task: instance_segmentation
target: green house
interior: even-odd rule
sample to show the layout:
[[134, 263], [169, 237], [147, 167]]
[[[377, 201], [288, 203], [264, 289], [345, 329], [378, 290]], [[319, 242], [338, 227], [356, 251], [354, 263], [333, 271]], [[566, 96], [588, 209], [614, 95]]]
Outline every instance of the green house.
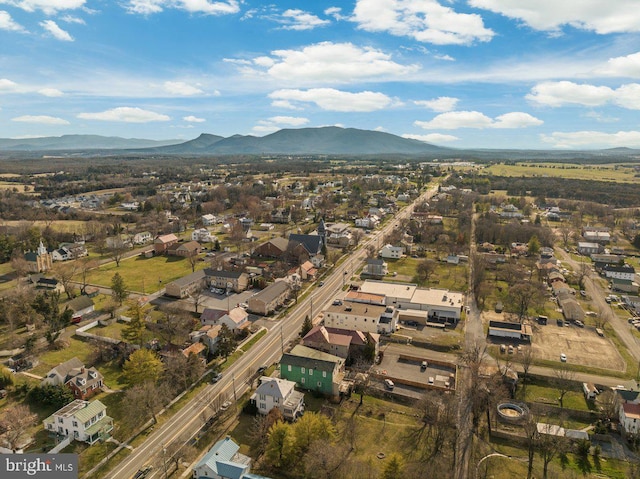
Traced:
[[296, 382], [297, 386], [304, 389], [321, 393], [328, 396], [338, 396], [340, 383], [344, 377], [344, 359], [336, 356], [301, 345], [297, 345], [288, 353], [283, 355], [280, 364], [280, 374], [281, 378]]

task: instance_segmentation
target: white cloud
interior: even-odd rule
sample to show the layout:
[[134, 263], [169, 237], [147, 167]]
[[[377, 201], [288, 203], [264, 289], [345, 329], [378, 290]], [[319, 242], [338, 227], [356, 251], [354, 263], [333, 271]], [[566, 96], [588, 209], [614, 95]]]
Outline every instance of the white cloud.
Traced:
[[66, 125], [70, 124], [68, 121], [61, 118], [44, 115], [25, 115], [13, 118], [12, 117], [12, 121], [16, 122], [35, 123], [39, 124], [60, 125]]
[[443, 129], [448, 130], [452, 129], [467, 128], [483, 129], [488, 128], [502, 129], [511, 128], [521, 128], [542, 125], [542, 121], [526, 113], [520, 112], [512, 112], [501, 115], [493, 119], [480, 112], [474, 111], [454, 111], [440, 114], [429, 121], [415, 121], [414, 124], [424, 129]]
[[199, 88], [180, 81], [166, 81], [163, 86], [165, 91], [173, 95], [180, 96], [191, 96], [201, 94], [204, 92]]
[[8, 3], [29, 12], [40, 10], [48, 15], [53, 15], [60, 11], [77, 9], [82, 7], [85, 3], [85, 0], [8, 0], [2, 0], [0, 3]]
[[435, 59], [444, 61], [448, 61], [452, 62], [456, 61], [455, 58], [449, 55], [444, 54], [435, 54], [434, 57]]
[[302, 126], [309, 123], [309, 119], [302, 117], [280, 116], [275, 116], [267, 119], [258, 121], [258, 124], [251, 129], [257, 133], [271, 133], [277, 131], [283, 127], [295, 127]]
[[209, 15], [222, 15], [238, 13], [240, 9], [238, 0], [221, 1], [199, 0], [129, 0], [125, 5], [125, 9], [130, 13], [147, 15], [161, 12], [166, 9], [174, 9], [186, 11], [190, 13], [199, 13]]
[[118, 107], [106, 111], [94, 113], [81, 113], [77, 115], [80, 119], [109, 121], [135, 123], [144, 123], [158, 121], [169, 121], [170, 117], [166, 115], [156, 113], [151, 111], [145, 110], [135, 107]]
[[282, 13], [277, 21], [283, 25], [281, 28], [285, 30], [297, 30], [295, 31], [309, 30], [330, 24], [330, 21], [321, 19], [315, 15], [298, 9], [288, 9]]
[[581, 116], [584, 116], [582, 117], [593, 119], [598, 122], [603, 123], [614, 123], [619, 121], [619, 118], [604, 115], [601, 113], [593, 111], [590, 111]]
[[316, 89], [303, 90], [295, 89], [285, 89], [272, 92], [269, 97], [274, 100], [280, 102], [284, 101], [290, 106], [296, 106], [296, 103], [314, 103], [323, 110], [345, 112], [366, 112], [379, 110], [388, 106], [392, 103], [392, 99], [383, 93], [367, 91], [355, 93], [347, 92], [329, 88], [318, 88]]
[[448, 97], [440, 97], [430, 100], [420, 100], [414, 101], [414, 104], [425, 107], [433, 111], [438, 112], [445, 112], [454, 110], [459, 100], [458, 98]]
[[324, 10], [324, 14], [332, 17], [336, 20], [340, 21], [341, 20], [346, 20], [349, 18], [348, 17], [342, 14], [342, 8], [338, 7], [330, 7]]
[[24, 29], [20, 24], [16, 23], [8, 12], [0, 10], [0, 30], [12, 31], [21, 32], [25, 31]]
[[280, 116], [269, 117], [268, 121], [272, 123], [290, 126], [301, 126], [309, 123], [309, 119], [302, 117]]
[[621, 131], [614, 133], [609, 133], [594, 131], [579, 131], [575, 132], [554, 132], [550, 135], [540, 135], [543, 142], [551, 144], [555, 147], [560, 148], [606, 148], [619, 147], [640, 148], [640, 131]]
[[55, 38], [61, 41], [74, 41], [73, 37], [67, 32], [59, 27], [55, 21], [51, 20], [47, 20], [40, 22], [40, 26], [41, 26]]
[[492, 128], [501, 129], [507, 129], [524, 128], [532, 126], [538, 126], [543, 124], [543, 121], [527, 113], [521, 112], [513, 112], [505, 114], [496, 117], [494, 123], [492, 124]]
[[374, 32], [387, 32], [394, 35], [411, 37], [418, 41], [441, 45], [468, 45], [478, 41], [486, 42], [492, 39], [494, 32], [484, 26], [481, 15], [458, 13], [449, 7], [445, 7], [435, 0], [357, 0], [352, 20], [356, 22], [361, 29]]
[[[344, 83], [384, 77], [396, 77], [405, 75], [418, 69], [416, 65], [405, 66], [391, 60], [391, 56], [379, 50], [372, 48], [361, 48], [350, 43], [341, 43], [323, 42], [307, 46], [299, 50], [277, 50], [272, 52], [273, 64], [267, 68], [267, 73], [276, 79], [294, 81]], [[264, 57], [258, 57], [263, 64]]]
[[16, 83], [12, 81], [5, 78], [0, 78], [0, 93], [17, 93], [21, 91], [21, 87]]
[[640, 78], [640, 51], [623, 57], [615, 57], [608, 60], [606, 65], [596, 69], [595, 72], [603, 75], [619, 77]]
[[482, 0], [469, 0], [470, 6], [489, 10], [520, 21], [537, 30], [556, 31], [565, 25], [602, 34], [640, 31], [640, 11], [636, 0]]
[[616, 89], [605, 86], [597, 86], [589, 84], [579, 84], [567, 81], [559, 82], [544, 82], [533, 87], [530, 93], [526, 95], [526, 99], [535, 104], [553, 107], [558, 107], [566, 105], [601, 106], [611, 103], [623, 108], [636, 110], [640, 108], [640, 84], [634, 83], [623, 85]]
[[44, 96], [49, 97], [59, 97], [64, 95], [63, 92], [57, 89], [53, 88], [43, 88], [38, 90], [38, 93]]
[[206, 119], [197, 117], [192, 115], [188, 116], [183, 117], [183, 120], [187, 122], [194, 123], [201, 123], [206, 121]]
[[81, 18], [70, 15], [66, 15], [61, 17], [61, 20], [67, 23], [78, 24], [84, 25], [87, 23]]
[[402, 137], [404, 138], [413, 139], [425, 142], [432, 143], [442, 143], [451, 142], [459, 140], [459, 138], [455, 136], [437, 133], [434, 133], [425, 135], [403, 134]]

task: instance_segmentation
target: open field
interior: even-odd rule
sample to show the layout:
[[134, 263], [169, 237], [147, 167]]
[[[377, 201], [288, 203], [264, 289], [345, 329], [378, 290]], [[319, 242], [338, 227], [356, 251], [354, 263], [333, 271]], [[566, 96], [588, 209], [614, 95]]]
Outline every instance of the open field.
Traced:
[[[163, 287], [168, 283], [192, 273], [191, 266], [187, 258], [167, 256], [159, 256], [148, 258], [135, 256], [121, 261], [120, 268], [116, 266], [115, 262], [106, 264], [95, 270], [91, 271], [88, 277], [88, 283], [106, 287], [110, 287], [113, 276], [117, 272], [122, 276], [128, 290], [148, 293], [152, 293]], [[208, 261], [197, 261], [196, 270], [202, 269], [209, 266]]]
[[25, 224], [29, 227], [34, 226], [43, 229], [48, 225], [55, 231], [63, 233], [74, 233], [83, 232], [85, 227], [86, 222], [79, 220], [54, 220], [50, 222], [38, 221], [4, 220], [1, 225], [13, 227], [20, 226]]
[[25, 191], [26, 185], [14, 182], [0, 181], [0, 190], [13, 190], [15, 187], [19, 193], [35, 194], [32, 190], [30, 186], [29, 187], [29, 191]]
[[496, 164], [484, 169], [480, 170], [481, 174], [512, 177], [560, 177], [568, 179], [591, 180], [634, 183], [640, 183], [640, 178], [634, 176], [634, 172], [632, 168], [626, 167], [619, 165], [600, 165], [596, 166], [568, 164], [546, 164], [524, 163], [518, 163], [514, 165]]

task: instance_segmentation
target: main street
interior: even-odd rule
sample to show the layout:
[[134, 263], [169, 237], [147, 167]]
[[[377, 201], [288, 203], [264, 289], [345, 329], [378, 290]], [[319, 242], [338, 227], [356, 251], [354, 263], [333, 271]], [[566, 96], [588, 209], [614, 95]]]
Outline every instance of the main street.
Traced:
[[[216, 384], [207, 385], [181, 409], [162, 424], [157, 426], [144, 443], [138, 446], [119, 464], [104, 477], [111, 479], [130, 478], [147, 463], [160, 463], [165, 446], [181, 438], [193, 437], [206, 421], [206, 412], [212, 413], [209, 404], [220, 404], [225, 400], [236, 400], [251, 387], [248, 378], [252, 377], [260, 366], [273, 364], [278, 361], [288, 343], [297, 338], [304, 318], [308, 314], [314, 316], [321, 311], [326, 302], [332, 299], [342, 287], [346, 277], [351, 275], [360, 267], [366, 256], [366, 251], [369, 244], [379, 248], [381, 240], [402, 220], [409, 218], [416, 204], [433, 196], [438, 189], [434, 186], [401, 211], [381, 229], [373, 233], [361, 244], [359, 248], [348, 256], [325, 277], [323, 287], [311, 287], [309, 294], [284, 318], [273, 325], [268, 332], [248, 353], [241, 356], [224, 374], [223, 379]], [[148, 478], [161, 477], [161, 472], [154, 469]]]

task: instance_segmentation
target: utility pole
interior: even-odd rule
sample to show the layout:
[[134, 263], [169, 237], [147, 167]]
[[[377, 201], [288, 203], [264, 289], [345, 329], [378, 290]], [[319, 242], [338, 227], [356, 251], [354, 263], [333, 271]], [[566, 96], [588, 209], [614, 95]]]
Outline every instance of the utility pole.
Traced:
[[234, 402], [237, 402], [237, 398], [235, 384], [235, 374], [233, 374], [232, 377], [232, 383], [234, 398]]
[[162, 446], [163, 462], [164, 474], [164, 478], [167, 479], [168, 475], [167, 471], [166, 454], [166, 448], [163, 442]]
[[281, 347], [281, 351], [283, 355], [284, 353], [284, 349], [283, 332], [283, 328], [281, 323], [280, 325], [280, 331]]

